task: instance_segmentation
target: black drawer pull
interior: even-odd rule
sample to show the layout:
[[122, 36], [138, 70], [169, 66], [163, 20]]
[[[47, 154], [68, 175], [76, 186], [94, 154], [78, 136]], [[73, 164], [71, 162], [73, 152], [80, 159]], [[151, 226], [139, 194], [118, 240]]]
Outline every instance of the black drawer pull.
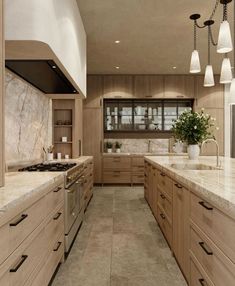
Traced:
[[10, 269], [10, 272], [14, 273], [17, 272], [22, 265], [28, 257], [27, 255], [22, 255], [21, 258], [20, 262], [18, 264], [15, 268]]
[[62, 188], [63, 187], [59, 187], [57, 188], [52, 192], [56, 193], [59, 192]]
[[17, 226], [19, 224], [29, 216], [26, 214], [22, 214], [20, 218], [15, 222], [14, 223], [10, 223], [10, 226]]
[[160, 175], [164, 177], [166, 176], [165, 173], [161, 172]]
[[52, 250], [55, 252], [57, 252], [59, 249], [62, 243], [63, 242], [58, 242], [58, 244], [56, 248]]
[[213, 207], [211, 207], [207, 206], [205, 202], [201, 201], [199, 202], [198, 203], [206, 209], [209, 210], [213, 210]]
[[165, 219], [166, 218], [164, 214], [161, 213], [160, 215], [162, 219]]
[[206, 284], [204, 279], [202, 278], [198, 280], [199, 282], [202, 286], [206, 286], [208, 284]]
[[180, 189], [184, 188], [183, 187], [177, 183], [176, 182], [175, 186]]
[[58, 214], [52, 219], [54, 220], [58, 220], [62, 213], [60, 212], [56, 213]]
[[162, 194], [160, 195], [162, 199], [163, 199], [167, 198]]
[[205, 251], [207, 255], [213, 255], [213, 252], [206, 249], [208, 248], [205, 247], [205, 243], [203, 242], [199, 242], [199, 244], [204, 251]]

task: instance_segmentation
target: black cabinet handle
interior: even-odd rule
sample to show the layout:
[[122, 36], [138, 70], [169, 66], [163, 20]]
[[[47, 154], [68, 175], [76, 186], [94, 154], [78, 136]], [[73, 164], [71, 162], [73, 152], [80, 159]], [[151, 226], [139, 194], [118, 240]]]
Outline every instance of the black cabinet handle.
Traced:
[[56, 248], [52, 250], [55, 252], [57, 252], [59, 249], [62, 243], [63, 242], [58, 242], [58, 244]]
[[58, 220], [62, 213], [60, 212], [56, 213], [58, 214], [52, 219], [54, 220]]
[[63, 187], [59, 187], [57, 188], [52, 192], [56, 193], [59, 192], [62, 188]]
[[19, 224], [29, 216], [26, 214], [22, 214], [20, 218], [15, 222], [14, 223], [10, 223], [10, 226], [17, 226]]
[[163, 199], [167, 198], [162, 194], [160, 195], [162, 199]]
[[183, 187], [177, 183], [176, 182], [175, 186], [180, 189], [184, 188]]
[[213, 252], [208, 250], [207, 249], [204, 242], [199, 242], [199, 244], [203, 250], [204, 250], [207, 255], [213, 255]]
[[20, 262], [18, 264], [15, 268], [10, 269], [10, 272], [15, 272], [13, 273], [17, 272], [22, 265], [28, 257], [27, 255], [22, 255], [21, 258]]
[[202, 278], [198, 280], [199, 282], [202, 286], [206, 286], [208, 284], [206, 284], [204, 279]]
[[161, 172], [160, 175], [164, 177], [165, 175], [166, 177], [165, 173]]
[[205, 202], [201, 201], [199, 202], [198, 202], [201, 206], [208, 210], [213, 210], [213, 207], [207, 206]]
[[160, 215], [162, 219], [166, 219], [165, 218], [164, 214], [161, 213]]

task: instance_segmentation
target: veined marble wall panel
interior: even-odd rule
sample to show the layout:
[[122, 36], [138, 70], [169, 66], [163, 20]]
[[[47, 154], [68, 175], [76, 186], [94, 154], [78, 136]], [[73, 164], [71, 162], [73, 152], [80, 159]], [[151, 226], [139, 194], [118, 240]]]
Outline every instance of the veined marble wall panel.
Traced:
[[42, 148], [51, 145], [52, 139], [52, 104], [50, 99], [44, 94], [26, 82], [7, 70], [6, 69], [5, 80], [6, 89], [5, 106], [5, 147], [6, 163], [7, 165], [27, 161], [34, 161], [43, 158], [43, 153]]

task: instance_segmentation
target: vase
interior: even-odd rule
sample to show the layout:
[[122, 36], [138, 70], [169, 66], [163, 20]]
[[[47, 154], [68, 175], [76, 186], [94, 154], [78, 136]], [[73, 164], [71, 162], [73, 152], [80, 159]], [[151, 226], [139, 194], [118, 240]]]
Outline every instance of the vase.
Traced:
[[118, 148], [116, 149], [116, 153], [120, 153], [122, 151], [120, 150], [122, 149]]
[[53, 159], [53, 153], [47, 153], [47, 159], [48, 161], [52, 161]]
[[112, 149], [110, 148], [108, 148], [107, 151], [108, 153], [112, 153]]
[[198, 159], [200, 152], [200, 148], [198, 144], [194, 144], [192, 145], [188, 145], [188, 155], [190, 160], [193, 160]]

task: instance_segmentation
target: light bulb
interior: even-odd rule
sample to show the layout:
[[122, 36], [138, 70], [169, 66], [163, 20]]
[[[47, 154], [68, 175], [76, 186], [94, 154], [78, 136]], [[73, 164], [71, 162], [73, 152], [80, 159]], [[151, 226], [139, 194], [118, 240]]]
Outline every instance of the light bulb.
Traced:
[[207, 65], [206, 67], [204, 81], [204, 87], [211, 87], [215, 85], [214, 78], [213, 69], [212, 65]]
[[199, 54], [197, 50], [194, 50], [192, 53], [190, 67], [190, 73], [199, 73], [201, 70], [200, 61]]
[[233, 46], [232, 41], [230, 27], [228, 21], [224, 20], [220, 25], [219, 35], [218, 40], [217, 52], [220, 53], [227, 53], [233, 50]]
[[232, 73], [230, 59], [228, 58], [224, 58], [222, 63], [220, 79], [220, 83], [223, 84], [231, 83], [232, 79]]

